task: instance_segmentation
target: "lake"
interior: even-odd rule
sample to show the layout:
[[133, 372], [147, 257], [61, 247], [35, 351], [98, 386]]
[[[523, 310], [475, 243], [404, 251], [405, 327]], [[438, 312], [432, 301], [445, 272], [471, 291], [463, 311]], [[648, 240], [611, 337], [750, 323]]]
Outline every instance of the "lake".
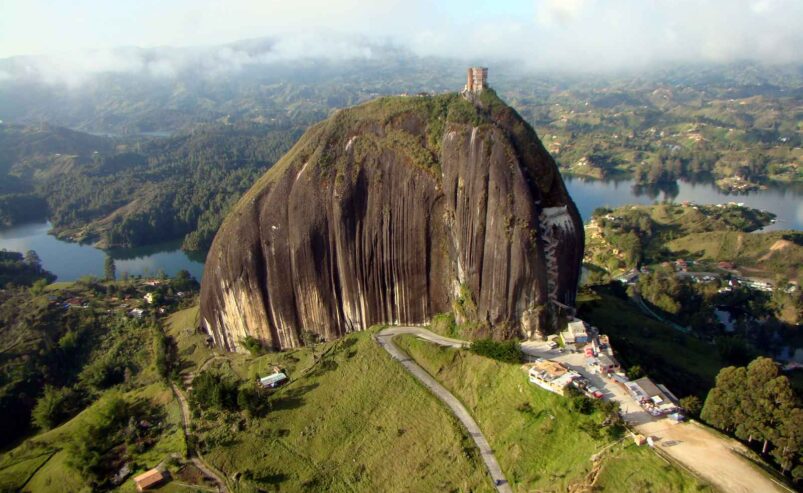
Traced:
[[[691, 201], [703, 204], [742, 202], [747, 206], [772, 212], [777, 215], [777, 222], [764, 230], [792, 229], [803, 230], [803, 193], [799, 187], [777, 188], [745, 194], [724, 194], [708, 183], [696, 184], [681, 182], [675, 187], [663, 190], [640, 191], [633, 189], [633, 180], [611, 181], [601, 181], [564, 177], [569, 192], [576, 203], [584, 220], [588, 219], [595, 208], [602, 206], [616, 207], [628, 203], [649, 204], [666, 200], [677, 202]], [[22, 225], [0, 231], [0, 249], [24, 252], [31, 249], [38, 253], [45, 268], [58, 276], [58, 280], [65, 281], [75, 280], [85, 275], [103, 276], [105, 252], [90, 246], [66, 242], [47, 234], [50, 227], [48, 222]], [[204, 255], [190, 256], [180, 250], [180, 242], [171, 242], [147, 247], [113, 250], [108, 252], [115, 260], [118, 276], [124, 272], [134, 275], [154, 275], [160, 270], [171, 276], [181, 269], [187, 269], [198, 281], [202, 278]]]
[[754, 191], [746, 194], [725, 194], [709, 183], [698, 183], [678, 182], [676, 187], [670, 187], [664, 190], [635, 190], [633, 180], [609, 181], [590, 180], [574, 177], [563, 176], [568, 190], [579, 209], [584, 221], [589, 219], [593, 210], [601, 206], [616, 207], [630, 203], [646, 205], [664, 201], [681, 202], [688, 201], [703, 204], [713, 204], [733, 202], [742, 203], [748, 207], [768, 211], [776, 214], [776, 223], [767, 226], [764, 231], [787, 229], [802, 230], [803, 226], [803, 187], [774, 187], [767, 190]]
[[[23, 252], [27, 250], [35, 250], [41, 259], [43, 267], [57, 275], [59, 281], [72, 281], [86, 275], [103, 276], [106, 252], [88, 245], [84, 245], [63, 241], [47, 233], [51, 227], [49, 222], [22, 225], [7, 229], [0, 229], [0, 249]], [[137, 248], [111, 250], [107, 252], [114, 258], [118, 277], [124, 272], [134, 275], [154, 275], [160, 270], [171, 276], [184, 268], [200, 281], [203, 273], [203, 256], [191, 257], [180, 249], [180, 241]]]

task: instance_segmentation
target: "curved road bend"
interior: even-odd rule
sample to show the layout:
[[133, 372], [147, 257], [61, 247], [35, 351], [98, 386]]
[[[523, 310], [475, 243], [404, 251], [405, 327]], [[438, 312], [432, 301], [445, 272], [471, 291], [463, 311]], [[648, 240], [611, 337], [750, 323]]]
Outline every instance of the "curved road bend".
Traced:
[[476, 422], [458, 399], [440, 384], [404, 352], [395, 345], [392, 340], [396, 335], [411, 334], [428, 341], [443, 346], [461, 348], [466, 347], [468, 343], [464, 341], [439, 336], [425, 329], [416, 327], [389, 327], [379, 332], [376, 337], [378, 344], [403, 365], [407, 371], [423, 384], [437, 397], [444, 402], [465, 427], [480, 451], [489, 473], [497, 490], [501, 493], [512, 493], [512, 489], [505, 478], [489, 444]]
[[[523, 348], [527, 354], [560, 361], [567, 364], [606, 390], [606, 394], [621, 403], [624, 409], [635, 406], [636, 413], [646, 416], [646, 420], [633, 423], [638, 431], [646, 436], [655, 436], [661, 440], [663, 452], [693, 471], [720, 491], [736, 493], [773, 492], [783, 493], [792, 491], [760, 471], [734, 450], [744, 450], [743, 446], [734, 440], [724, 439], [702, 426], [689, 423], [671, 424], [668, 419], [655, 419], [645, 413], [629, 395], [607, 380], [601, 379], [584, 371], [584, 359], [581, 355], [572, 353], [557, 355], [550, 351], [542, 351], [532, 346]], [[444, 401], [470, 432], [480, 450], [494, 482], [503, 481], [497, 488], [501, 493], [511, 491], [487, 442], [476, 424], [461, 403], [392, 342], [392, 337], [401, 334], [411, 334], [439, 345], [459, 348], [468, 346], [468, 342], [439, 336], [423, 328], [415, 327], [391, 327], [378, 332], [378, 343], [443, 401]], [[575, 356], [581, 361], [569, 361]]]

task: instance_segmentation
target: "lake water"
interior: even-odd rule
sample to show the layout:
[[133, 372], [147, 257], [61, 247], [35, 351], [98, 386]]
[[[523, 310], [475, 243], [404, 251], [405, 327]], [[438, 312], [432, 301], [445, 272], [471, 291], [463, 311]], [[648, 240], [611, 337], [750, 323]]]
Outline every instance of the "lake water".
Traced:
[[803, 187], [778, 187], [741, 194], [725, 194], [708, 183], [696, 183], [678, 182], [677, 187], [671, 187], [667, 190], [635, 190], [633, 180], [611, 181], [588, 180], [563, 176], [568, 190], [579, 209], [584, 221], [589, 219], [593, 210], [599, 206], [617, 207], [628, 203], [649, 204], [666, 201], [678, 203], [688, 201], [703, 204], [713, 204], [733, 202], [742, 203], [748, 207], [769, 211], [776, 214], [777, 222], [768, 226], [763, 231], [786, 229], [803, 230]]
[[[88, 245], [81, 245], [60, 240], [47, 233], [52, 226], [48, 223], [35, 223], [22, 225], [7, 229], [0, 229], [0, 249], [23, 252], [27, 250], [35, 250], [41, 259], [44, 268], [56, 274], [59, 281], [71, 281], [86, 275], [103, 276], [106, 252]], [[139, 248], [110, 250], [108, 253], [114, 258], [118, 277], [124, 272], [134, 275], [154, 275], [160, 270], [171, 276], [180, 270], [187, 269], [196, 279], [201, 280], [203, 272], [203, 257], [192, 258], [180, 249], [180, 242], [171, 242], [162, 244]]]
[[[774, 188], [769, 190], [752, 192], [746, 195], [724, 194], [710, 184], [695, 184], [680, 182], [678, 186], [662, 191], [638, 191], [634, 189], [632, 180], [615, 181], [598, 181], [564, 177], [569, 192], [576, 203], [584, 220], [588, 219], [594, 209], [600, 206], [616, 207], [628, 203], [649, 204], [666, 200], [677, 202], [692, 201], [702, 204], [741, 202], [748, 206], [772, 212], [777, 215], [777, 222], [765, 230], [790, 229], [803, 230], [803, 191], [799, 188]], [[0, 231], [0, 248], [15, 251], [35, 250], [39, 255], [45, 268], [57, 275], [59, 280], [68, 281], [77, 279], [84, 275], [103, 276], [105, 252], [87, 245], [80, 245], [59, 240], [46, 233], [50, 228], [49, 222], [23, 225]], [[171, 242], [153, 246], [131, 249], [112, 250], [108, 253], [115, 259], [118, 276], [124, 272], [134, 275], [152, 275], [162, 270], [169, 275], [174, 275], [178, 270], [187, 269], [198, 281], [202, 278], [204, 255], [190, 256], [179, 249], [181, 242]]]

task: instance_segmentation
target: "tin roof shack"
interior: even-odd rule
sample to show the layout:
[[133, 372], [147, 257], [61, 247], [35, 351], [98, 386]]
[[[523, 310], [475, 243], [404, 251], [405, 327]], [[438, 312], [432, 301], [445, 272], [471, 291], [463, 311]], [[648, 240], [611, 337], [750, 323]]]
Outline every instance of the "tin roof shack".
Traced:
[[585, 344], [589, 341], [587, 328], [585, 324], [582, 320], [576, 320], [568, 323], [567, 330], [561, 332], [561, 338], [565, 345], [573, 344], [580, 345]]
[[260, 378], [260, 383], [263, 387], [268, 388], [276, 388], [288, 382], [288, 376], [282, 372], [278, 372], [265, 377]]
[[627, 382], [624, 384], [632, 396], [640, 403], [643, 408], [653, 416], [660, 416], [675, 413], [678, 409], [677, 402], [677, 398], [662, 385], [656, 385], [648, 377], [644, 377], [632, 382]]
[[561, 395], [565, 395], [565, 389], [569, 385], [576, 379], [582, 378], [579, 374], [567, 368], [559, 362], [549, 360], [539, 359], [528, 365], [528, 374], [530, 382], [535, 384], [551, 392]]
[[133, 478], [138, 492], [142, 492], [153, 488], [163, 483], [167, 478], [165, 474], [158, 469], [154, 468]]

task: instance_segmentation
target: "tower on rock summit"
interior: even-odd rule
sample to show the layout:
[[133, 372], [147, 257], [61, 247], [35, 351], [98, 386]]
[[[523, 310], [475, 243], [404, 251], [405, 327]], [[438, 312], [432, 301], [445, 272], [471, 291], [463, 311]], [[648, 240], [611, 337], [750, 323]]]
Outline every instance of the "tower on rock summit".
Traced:
[[201, 291], [201, 323], [217, 347], [232, 351], [247, 351], [242, 342], [251, 336], [267, 347], [282, 349], [303, 346], [306, 330], [327, 341], [379, 324], [427, 324], [436, 314], [453, 311], [456, 322], [472, 328], [472, 337], [539, 339], [558, 330], [559, 313], [574, 306], [583, 255], [584, 233], [581, 217], [562, 180], [555, 161], [544, 148], [533, 128], [488, 87], [486, 67], [469, 68], [463, 95], [451, 93], [413, 97], [384, 97], [342, 110], [308, 129], [292, 149], [265, 173], [238, 202], [221, 225], [207, 257]]
[[464, 89], [464, 92], [473, 93], [479, 93], [487, 87], [487, 79], [488, 69], [485, 67], [470, 67], [467, 71], [467, 82]]

